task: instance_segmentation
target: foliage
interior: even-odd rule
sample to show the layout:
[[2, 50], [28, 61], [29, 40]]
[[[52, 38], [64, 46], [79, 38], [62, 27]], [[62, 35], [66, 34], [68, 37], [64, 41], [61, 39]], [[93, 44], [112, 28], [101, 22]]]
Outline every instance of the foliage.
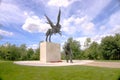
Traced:
[[20, 47], [17, 46], [13, 44], [12, 46], [10, 43], [6, 43], [6, 44], [0, 46], [0, 59], [7, 60], [13, 60], [11, 61], [18, 60], [38, 60], [39, 58], [39, 52], [36, 50], [38, 50], [37, 48], [34, 52], [34, 50], [30, 48], [31, 49], [27, 49], [26, 45], [25, 44], [21, 44]]
[[32, 58], [32, 54], [33, 56], [34, 52], [32, 48], [31, 48], [27, 50], [27, 58], [31, 60]]
[[101, 47], [103, 58], [109, 60], [109, 59], [120, 60], [120, 34], [116, 34], [115, 36], [108, 36], [102, 39], [101, 43]]
[[74, 38], [68, 38], [67, 42], [64, 43], [66, 44], [64, 44], [65, 46], [68, 41], [69, 43], [70, 42], [74, 57], [74, 59], [92, 59], [97, 60], [95, 59], [99, 60], [97, 59], [102, 60], [102, 59], [109, 60], [120, 60], [120, 34], [116, 34], [113, 36], [107, 36], [103, 38], [102, 37], [101, 43], [98, 44], [97, 42], [91, 42], [91, 39], [90, 38], [86, 38], [86, 40], [84, 44], [85, 49], [83, 50], [80, 49], [80, 47], [81, 47], [79, 42], [75, 40], [72, 39]]
[[40, 57], [40, 48], [37, 48], [34, 53], [31, 57], [32, 60], [38, 60]]
[[66, 43], [65, 41], [64, 48], [66, 44], [69, 43], [70, 43], [70, 46], [72, 50], [73, 58], [75, 59], [79, 59], [81, 51], [80, 48], [80, 43], [78, 41], [74, 40], [72, 39], [74, 38], [69, 38], [67, 41]]
[[[72, 38], [67, 38], [69, 39], [65, 42], [63, 47], [65, 46], [68, 41], [70, 44], [70, 46], [72, 50], [73, 55], [73, 59], [90, 59], [99, 60], [97, 59], [101, 60], [105, 59], [106, 60], [120, 60], [120, 34], [117, 34], [113, 36], [107, 36], [103, 38], [102, 37], [101, 43], [98, 44], [97, 42], [91, 42], [91, 39], [89, 38], [87, 38], [84, 45], [86, 47], [83, 51], [81, 48], [80, 42], [75, 40]], [[33, 48], [27, 49], [27, 48], [25, 44], [21, 44], [19, 47], [13, 44], [7, 43], [6, 44], [0, 45], [0, 59], [7, 60], [38, 60], [39, 58], [40, 49], [39, 48], [35, 50], [31, 49]], [[64, 59], [63, 55], [64, 57], [64, 50], [62, 53], [62, 59]]]
[[89, 55], [91, 59], [100, 59], [101, 57], [99, 44], [97, 42], [93, 42], [90, 46], [91, 54]]
[[91, 40], [90, 38], [86, 38], [86, 41], [84, 43], [84, 47], [88, 48], [90, 46]]
[[36, 67], [28, 66], [24, 66], [13, 64], [13, 62], [3, 61], [1, 62], [0, 60], [0, 76], [1, 80], [118, 80], [118, 79], [120, 75], [120, 69], [118, 68], [119, 69], [107, 68], [93, 67], [83, 66], [72, 66], [56, 67]]
[[101, 57], [99, 51], [99, 44], [96, 42], [92, 42], [88, 48], [86, 49], [85, 49], [84, 53], [87, 59], [100, 59]]
[[0, 55], [2, 59], [9, 60], [18, 60], [20, 57], [20, 53], [18, 47], [14, 46], [16, 45], [12, 45], [8, 43], [4, 46], [0, 46]]

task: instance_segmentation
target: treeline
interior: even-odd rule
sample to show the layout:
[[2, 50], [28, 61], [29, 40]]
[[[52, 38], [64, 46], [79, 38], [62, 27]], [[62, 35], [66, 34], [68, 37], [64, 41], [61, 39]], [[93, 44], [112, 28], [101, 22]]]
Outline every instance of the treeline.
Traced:
[[[69, 38], [64, 44], [65, 46], [67, 42], [70, 42], [70, 44], [72, 51], [73, 55], [73, 59], [86, 59], [101, 60], [120, 60], [120, 34], [117, 34], [113, 36], [107, 36], [103, 38], [102, 37], [101, 43], [98, 44], [97, 42], [92, 42], [90, 38], [87, 38], [84, 44], [85, 49], [81, 49], [81, 47], [80, 42], [73, 39], [74, 38]], [[33, 48], [27, 49], [27, 48], [25, 44], [20, 45], [19, 47], [13, 44], [8, 43], [6, 44], [0, 45], [0, 60], [39, 60], [40, 53], [40, 49], [39, 48], [35, 50], [31, 49]], [[65, 56], [64, 54], [64, 50], [62, 53], [62, 58], [65, 59], [64, 56]]]
[[39, 55], [40, 51], [39, 48], [35, 50], [31, 49], [33, 48], [27, 49], [27, 48], [25, 44], [20, 45], [19, 47], [13, 44], [13, 45], [9, 43], [7, 43], [5, 44], [0, 46], [0, 59], [3, 60], [14, 60], [12, 61], [17, 60], [38, 60], [39, 59]]
[[81, 48], [80, 42], [75, 40], [72, 39], [74, 38], [69, 38], [66, 43], [65, 41], [65, 43], [64, 46], [67, 42], [71, 42], [70, 43], [72, 49], [73, 55], [73, 59], [86, 59], [101, 60], [120, 60], [120, 34], [116, 34], [115, 36], [107, 36], [103, 38], [102, 37], [101, 43], [98, 44], [97, 42], [91, 42], [91, 39], [89, 38], [87, 38], [84, 44], [85, 49], [83, 51]]

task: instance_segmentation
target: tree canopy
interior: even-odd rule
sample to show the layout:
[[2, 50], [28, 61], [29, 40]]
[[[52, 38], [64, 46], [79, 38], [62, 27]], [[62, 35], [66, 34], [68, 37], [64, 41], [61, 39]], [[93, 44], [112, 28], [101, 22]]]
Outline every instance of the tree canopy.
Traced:
[[38, 60], [39, 58], [39, 51], [38, 50], [40, 49], [33, 50], [32, 48], [28, 49], [27, 48], [25, 44], [21, 44], [19, 47], [14, 44], [13, 45], [9, 43], [7, 43], [5, 44], [0, 46], [0, 59], [7, 60], [14, 60], [12, 61], [17, 60]]
[[[84, 44], [84, 47], [87, 47], [83, 50], [80, 49], [81, 45], [80, 45], [79, 41], [73, 40], [73, 38], [68, 38], [67, 42], [70, 42], [71, 44], [72, 52], [73, 50], [74, 59], [98, 59], [113, 60], [120, 60], [120, 34], [116, 34], [113, 36], [107, 36], [103, 38], [102, 37], [101, 43], [98, 44], [98, 43], [94, 41], [95, 42], [91, 42], [91, 39], [90, 38], [86, 38], [86, 40]], [[66, 42], [65, 43], [66, 45]]]
[[80, 49], [81, 45], [80, 45], [79, 41], [73, 40], [73, 38], [72, 37], [68, 38], [67, 43], [66, 41], [63, 47], [68, 43], [70, 43], [70, 46], [72, 50], [73, 56], [74, 59], [78, 59], [80, 55], [81, 50]]

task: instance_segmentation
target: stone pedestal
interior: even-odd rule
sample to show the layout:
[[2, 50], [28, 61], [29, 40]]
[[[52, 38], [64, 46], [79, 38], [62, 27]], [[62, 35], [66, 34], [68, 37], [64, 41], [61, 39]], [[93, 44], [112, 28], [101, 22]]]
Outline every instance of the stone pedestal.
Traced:
[[40, 43], [40, 61], [43, 62], [57, 62], [61, 61], [61, 57], [60, 48], [60, 44], [48, 42], [44, 42]]

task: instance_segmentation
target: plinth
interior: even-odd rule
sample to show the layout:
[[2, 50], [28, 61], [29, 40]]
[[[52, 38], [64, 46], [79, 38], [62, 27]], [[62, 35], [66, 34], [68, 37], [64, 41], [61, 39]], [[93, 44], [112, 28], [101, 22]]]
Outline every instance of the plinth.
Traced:
[[40, 61], [43, 62], [57, 62], [61, 61], [61, 57], [60, 48], [60, 44], [49, 42], [44, 42], [40, 43]]

